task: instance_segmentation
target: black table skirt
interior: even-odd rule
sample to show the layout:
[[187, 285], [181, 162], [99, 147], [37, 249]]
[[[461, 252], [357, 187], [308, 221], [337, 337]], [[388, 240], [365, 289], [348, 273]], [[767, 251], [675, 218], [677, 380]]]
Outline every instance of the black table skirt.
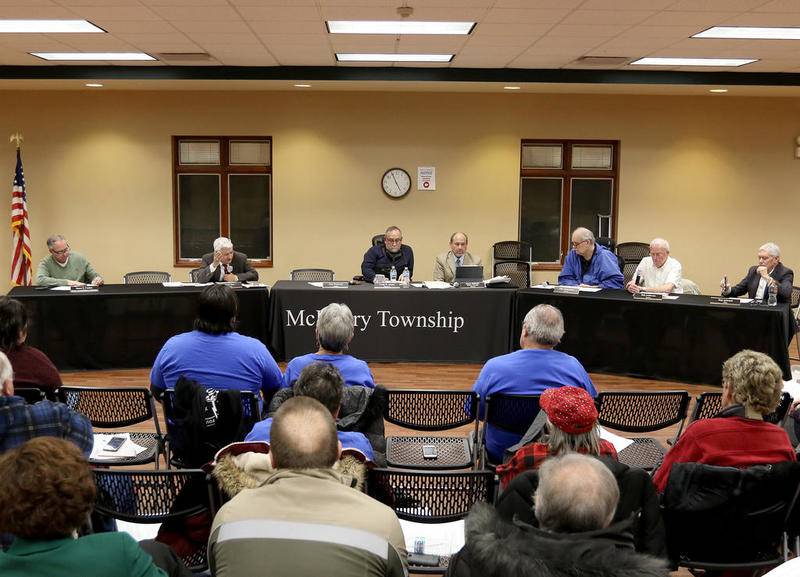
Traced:
[[355, 335], [349, 351], [358, 358], [369, 361], [464, 362], [481, 363], [494, 356], [509, 353], [516, 291], [512, 289], [494, 289], [472, 288], [437, 290], [421, 288], [377, 289], [367, 284], [340, 289], [315, 287], [305, 282], [280, 281], [272, 288], [270, 302], [270, 343], [277, 360], [288, 360], [296, 356], [316, 351], [315, 328], [317, 310], [333, 302], [346, 303], [356, 317]]
[[516, 328], [519, 332], [525, 314], [535, 305], [544, 303], [556, 306], [564, 315], [566, 332], [558, 349], [577, 357], [588, 371], [592, 371], [690, 383], [721, 385], [721, 363], [742, 349], [751, 349], [769, 354], [782, 370], [784, 380], [792, 379], [787, 347], [794, 333], [794, 321], [788, 304], [769, 307], [761, 305], [711, 305], [709, 296], [681, 295], [677, 300], [661, 301], [637, 300], [623, 290], [573, 295], [554, 294], [552, 290], [526, 289], [518, 292]]
[[[196, 300], [202, 287], [164, 287], [159, 284], [146, 285], [104, 285], [96, 292], [83, 292], [40, 291], [30, 287], [15, 287], [8, 295], [24, 303], [31, 317], [27, 343], [44, 351], [60, 370], [114, 369], [150, 367], [165, 341], [176, 334], [192, 330], [196, 309]], [[263, 288], [236, 289], [239, 302], [239, 332], [267, 343], [268, 291]]]

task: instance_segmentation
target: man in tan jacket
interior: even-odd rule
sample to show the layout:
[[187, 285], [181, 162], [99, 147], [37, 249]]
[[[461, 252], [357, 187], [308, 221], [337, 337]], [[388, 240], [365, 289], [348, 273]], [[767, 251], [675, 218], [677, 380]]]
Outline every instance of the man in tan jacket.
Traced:
[[434, 266], [433, 273], [433, 280], [451, 283], [454, 281], [457, 266], [472, 265], [482, 265], [481, 259], [468, 252], [468, 238], [466, 234], [462, 232], [454, 232], [450, 239], [450, 250], [437, 256]]

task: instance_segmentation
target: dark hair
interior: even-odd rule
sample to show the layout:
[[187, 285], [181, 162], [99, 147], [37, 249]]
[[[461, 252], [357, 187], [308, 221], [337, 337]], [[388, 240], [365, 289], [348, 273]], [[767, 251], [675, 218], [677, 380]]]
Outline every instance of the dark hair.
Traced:
[[324, 362], [314, 362], [304, 368], [293, 386], [295, 396], [305, 396], [315, 399], [325, 406], [333, 416], [338, 410], [342, 401], [344, 382], [339, 370], [331, 364]]
[[80, 450], [70, 442], [52, 437], [37, 437], [0, 456], [0, 532], [8, 532], [25, 539], [55, 539], [67, 537], [82, 524], [94, 505], [96, 490], [90, 466]]
[[291, 398], [284, 402], [275, 414], [270, 431], [270, 449], [277, 469], [311, 469], [332, 467], [338, 458], [338, 438], [335, 425], [331, 413], [318, 401], [310, 397], [301, 396]]
[[234, 291], [228, 286], [221, 284], [214, 284], [205, 288], [198, 297], [197, 306], [197, 314], [194, 324], [194, 329], [208, 334], [223, 334], [233, 331], [238, 311], [238, 299]]
[[4, 296], [0, 298], [0, 350], [8, 352], [16, 347], [20, 336], [28, 328], [28, 314], [24, 305], [19, 301], [15, 299]]

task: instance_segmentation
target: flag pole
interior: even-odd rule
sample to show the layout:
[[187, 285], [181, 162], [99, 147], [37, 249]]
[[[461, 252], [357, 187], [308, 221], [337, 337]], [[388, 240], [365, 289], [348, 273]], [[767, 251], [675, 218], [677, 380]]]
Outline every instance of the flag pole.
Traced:
[[18, 132], [19, 133], [12, 134], [9, 139], [9, 142], [15, 142], [16, 144], [16, 148], [19, 149], [21, 148], [21, 143], [24, 139], [23, 135], [22, 134]]

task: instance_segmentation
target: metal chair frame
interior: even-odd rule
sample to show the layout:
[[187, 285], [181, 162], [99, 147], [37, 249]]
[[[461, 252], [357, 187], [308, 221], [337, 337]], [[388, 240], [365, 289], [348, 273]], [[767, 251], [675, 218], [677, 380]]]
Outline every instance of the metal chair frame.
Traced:
[[374, 235], [371, 240], [371, 246], [383, 245], [384, 241], [385, 233], [379, 233], [381, 234]]
[[[690, 423], [699, 420], [714, 417], [722, 408], [722, 393], [717, 391], [708, 391], [700, 394], [696, 399], [696, 403], [690, 419]], [[764, 420], [777, 425], [781, 425], [788, 412], [792, 402], [792, 398], [789, 393], [783, 392], [774, 411], [764, 416]]]
[[490, 469], [497, 465], [489, 462], [488, 455], [485, 451], [487, 428], [489, 424], [502, 430], [522, 436], [527, 432], [540, 410], [540, 395], [520, 395], [497, 393], [487, 397], [485, 403], [486, 412], [479, 443], [479, 454], [483, 466]]
[[649, 256], [649, 243], [639, 242], [624, 242], [616, 244], [616, 254], [622, 258], [627, 263], [635, 262], [638, 264], [644, 257]]
[[157, 284], [170, 281], [171, 276], [168, 272], [160, 271], [137, 271], [126, 273], [123, 278], [124, 284]]
[[14, 387], [14, 396], [18, 396], [24, 399], [27, 404], [35, 404], [35, 403], [46, 399], [46, 395], [44, 391], [36, 387]]
[[303, 268], [292, 270], [290, 274], [291, 281], [302, 281], [319, 282], [334, 281], [334, 271], [330, 269], [318, 268]]

